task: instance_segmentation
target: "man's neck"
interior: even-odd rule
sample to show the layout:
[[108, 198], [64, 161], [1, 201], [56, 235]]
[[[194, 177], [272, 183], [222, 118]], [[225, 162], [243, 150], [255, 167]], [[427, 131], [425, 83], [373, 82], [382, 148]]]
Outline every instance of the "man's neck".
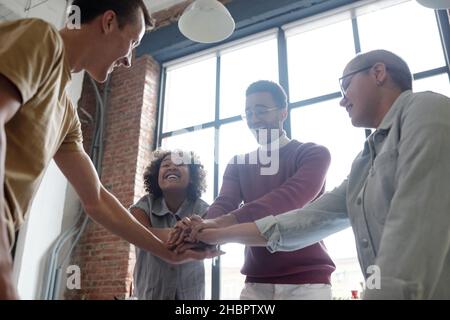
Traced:
[[260, 139], [258, 142], [261, 149], [273, 149], [273, 148], [277, 149], [282, 147], [287, 144], [290, 140], [287, 136], [285, 131], [281, 129], [272, 129], [274, 130], [278, 130], [277, 134], [274, 134], [273, 136], [269, 133], [268, 132], [267, 139], [267, 143], [263, 143]]
[[66, 28], [62, 28], [59, 32], [64, 44], [65, 54], [66, 60], [69, 65], [71, 73], [76, 73], [82, 71], [85, 66], [85, 61], [89, 61], [89, 52], [85, 49], [90, 47], [88, 43], [84, 40], [89, 38], [84, 35], [87, 32], [86, 29], [75, 29], [71, 30]]
[[386, 92], [380, 100], [377, 117], [374, 120], [374, 128], [377, 129], [380, 125], [386, 115], [399, 97], [402, 93], [399, 88], [390, 88], [390, 90], [386, 90]]

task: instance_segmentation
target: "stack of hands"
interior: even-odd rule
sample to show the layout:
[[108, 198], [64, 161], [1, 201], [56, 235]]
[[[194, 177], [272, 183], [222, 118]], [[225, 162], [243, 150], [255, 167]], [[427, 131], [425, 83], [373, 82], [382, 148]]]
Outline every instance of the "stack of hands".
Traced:
[[168, 248], [178, 254], [181, 254], [187, 250], [206, 251], [211, 251], [221, 253], [216, 246], [217, 242], [214, 236], [214, 230], [211, 228], [218, 228], [219, 226], [212, 220], [203, 220], [199, 215], [194, 215], [190, 217], [186, 217], [177, 223], [171, 231], [170, 231], [167, 243]]

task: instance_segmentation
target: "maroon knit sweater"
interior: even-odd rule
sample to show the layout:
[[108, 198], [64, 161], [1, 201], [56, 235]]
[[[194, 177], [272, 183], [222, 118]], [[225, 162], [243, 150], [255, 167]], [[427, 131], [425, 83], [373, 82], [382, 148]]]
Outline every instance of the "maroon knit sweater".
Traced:
[[[273, 175], [261, 175], [261, 169], [262, 165], [250, 160], [249, 154], [246, 154], [246, 162], [238, 161], [235, 156], [233, 163], [228, 164], [224, 174], [222, 187], [220, 193], [208, 211], [207, 218], [213, 218], [230, 213], [234, 214], [239, 223], [251, 222], [270, 215], [277, 215], [303, 206], [310, 202], [323, 192], [326, 173], [330, 162], [330, 154], [326, 148], [312, 143], [303, 143], [293, 140], [279, 150], [279, 168], [277, 173]], [[241, 272], [246, 276], [246, 282], [284, 284], [305, 284], [322, 283], [329, 284], [331, 274], [335, 269], [335, 265], [329, 256], [323, 243], [319, 242], [303, 249], [290, 252], [281, 252], [271, 253], [264, 247], [246, 247], [245, 254], [245, 262]], [[243, 206], [239, 207], [243, 201]]]

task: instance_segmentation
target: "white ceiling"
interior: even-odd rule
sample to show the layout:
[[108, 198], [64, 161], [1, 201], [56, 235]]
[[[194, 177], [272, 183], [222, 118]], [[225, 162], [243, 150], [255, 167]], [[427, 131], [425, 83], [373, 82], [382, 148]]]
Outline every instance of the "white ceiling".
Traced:
[[5, 20], [13, 20], [25, 16], [25, 9], [27, 5], [28, 1], [29, 0], [0, 0], [0, 21]]
[[186, 1], [184, 0], [144, 0], [144, 1], [149, 9], [151, 14], [161, 10], [168, 8], [174, 5]]
[[[36, 6], [40, 6], [45, 4], [50, 10], [53, 5], [62, 4], [54, 2], [59, 1], [64, 1], [62, 0], [0, 0], [0, 21], [5, 20], [12, 20], [27, 16], [26, 15], [26, 7], [32, 8]], [[184, 0], [144, 0], [151, 13], [153, 13], [170, 7], [174, 5], [186, 1]]]

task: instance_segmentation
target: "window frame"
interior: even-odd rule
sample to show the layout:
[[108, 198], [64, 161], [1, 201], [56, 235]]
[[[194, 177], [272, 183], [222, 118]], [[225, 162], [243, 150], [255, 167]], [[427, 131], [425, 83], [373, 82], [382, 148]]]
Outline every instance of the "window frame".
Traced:
[[[289, 100], [289, 76], [287, 50], [287, 32], [301, 24], [315, 23], [320, 20], [332, 16], [347, 14], [351, 20], [355, 55], [361, 51], [360, 37], [358, 27], [358, 17], [355, 13], [356, 9], [375, 3], [381, 6], [387, 2], [400, 4], [405, 0], [387, 0], [383, 1], [362, 1], [358, 3], [347, 5], [290, 23], [283, 23], [274, 28], [268, 30], [257, 32], [253, 35], [183, 57], [163, 64], [160, 73], [160, 88], [158, 106], [158, 119], [154, 148], [160, 147], [163, 139], [167, 137], [193, 131], [199, 128], [215, 128], [214, 145], [215, 159], [219, 159], [218, 155], [219, 149], [219, 130], [222, 125], [242, 120], [239, 115], [220, 119], [221, 55], [229, 50], [245, 45], [250, 45], [271, 37], [276, 37], [278, 48], [278, 81], [285, 90], [288, 97], [288, 114], [284, 128], [288, 137], [291, 137], [291, 110], [343, 97], [340, 91], [330, 92], [326, 94], [303, 100], [293, 101]], [[172, 131], [163, 132], [164, 102], [166, 90], [165, 83], [168, 71], [174, 66], [193, 60], [201, 59], [206, 56], [210, 57], [212, 53], [216, 56], [216, 78], [215, 117], [213, 121]], [[413, 80], [419, 80], [446, 73], [450, 81], [450, 32], [449, 15], [446, 10], [436, 10], [435, 14], [446, 65], [432, 69], [419, 72], [413, 74]], [[220, 256], [212, 261], [212, 285], [211, 300], [220, 300]], [[214, 162], [214, 176], [213, 197], [217, 197], [219, 190], [219, 168], [218, 161]], [[366, 129], [365, 134], [366, 138], [372, 130]]]

